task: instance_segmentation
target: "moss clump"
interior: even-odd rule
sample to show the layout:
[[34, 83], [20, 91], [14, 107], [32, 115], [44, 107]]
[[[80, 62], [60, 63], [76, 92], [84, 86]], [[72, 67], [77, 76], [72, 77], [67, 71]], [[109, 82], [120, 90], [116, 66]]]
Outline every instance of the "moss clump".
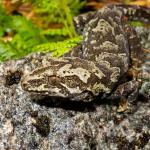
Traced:
[[53, 52], [53, 56], [58, 57], [62, 55], [70, 50], [77, 45], [82, 41], [82, 36], [78, 36], [78, 37], [73, 38], [60, 42], [47, 43], [35, 46], [36, 47], [33, 47], [32, 51], [37, 52], [35, 51], [47, 52], [51, 52], [49, 51]]

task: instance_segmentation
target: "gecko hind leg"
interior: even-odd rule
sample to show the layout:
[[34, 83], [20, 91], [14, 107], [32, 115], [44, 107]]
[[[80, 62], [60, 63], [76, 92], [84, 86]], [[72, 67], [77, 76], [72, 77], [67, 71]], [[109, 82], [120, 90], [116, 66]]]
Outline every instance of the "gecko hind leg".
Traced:
[[113, 92], [112, 96], [117, 97], [119, 97], [120, 101], [119, 99], [119, 106], [117, 111], [119, 112], [130, 111], [130, 110], [133, 111], [135, 107], [136, 101], [138, 97], [139, 89], [139, 82], [138, 82], [134, 80], [127, 82], [120, 85], [118, 87], [114, 93]]

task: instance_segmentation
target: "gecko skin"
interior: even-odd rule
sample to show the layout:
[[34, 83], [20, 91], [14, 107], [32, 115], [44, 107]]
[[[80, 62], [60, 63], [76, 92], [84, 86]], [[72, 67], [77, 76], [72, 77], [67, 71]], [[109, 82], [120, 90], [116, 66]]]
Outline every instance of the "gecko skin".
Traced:
[[139, 84], [135, 81], [131, 82], [131, 81], [124, 83], [123, 80], [131, 66], [133, 65], [131, 59], [133, 57], [140, 59], [141, 50], [139, 40], [136, 35], [135, 31], [128, 25], [127, 21], [126, 16], [132, 16], [133, 20], [137, 20], [136, 15], [141, 20], [148, 23], [148, 15], [150, 15], [150, 10], [143, 7], [139, 7], [116, 5], [109, 5], [95, 12], [88, 13], [74, 18], [75, 27], [78, 33], [83, 34], [83, 40], [81, 44], [74, 48], [68, 53], [64, 54], [61, 58], [50, 58], [49, 63], [45, 66], [43, 66], [34, 70], [29, 74], [26, 75], [22, 78], [21, 83], [23, 89], [29, 92], [34, 92], [38, 94], [45, 95], [67, 98], [71, 100], [84, 101], [88, 102], [94, 99], [94, 97], [100, 95], [104, 98], [112, 93], [120, 96], [125, 95], [131, 93], [126, 88], [126, 91], [124, 87], [128, 88], [130, 84], [133, 93], [135, 93], [134, 89]]

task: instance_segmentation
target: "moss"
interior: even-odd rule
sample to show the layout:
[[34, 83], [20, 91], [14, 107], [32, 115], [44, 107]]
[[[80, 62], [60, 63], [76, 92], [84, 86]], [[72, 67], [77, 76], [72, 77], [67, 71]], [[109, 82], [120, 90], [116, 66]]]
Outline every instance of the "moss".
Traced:
[[70, 39], [59, 42], [46, 43], [44, 44], [38, 45], [34, 47], [33, 47], [32, 51], [36, 52], [37, 51], [45, 52], [49, 52], [51, 51], [53, 56], [56, 57], [58, 57], [62, 55], [70, 50], [74, 47], [81, 42], [82, 38], [82, 36], [80, 36]]

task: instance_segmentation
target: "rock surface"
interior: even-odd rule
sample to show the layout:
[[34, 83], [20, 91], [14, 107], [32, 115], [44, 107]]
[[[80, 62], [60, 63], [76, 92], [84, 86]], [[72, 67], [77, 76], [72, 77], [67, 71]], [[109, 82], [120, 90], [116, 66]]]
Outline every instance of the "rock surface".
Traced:
[[[100, 102], [96, 101], [89, 103], [64, 101], [47, 97], [41, 98], [37, 101], [37, 96], [30, 96], [28, 92], [23, 91], [19, 82], [22, 75], [47, 62], [49, 57], [49, 54], [36, 53], [38, 54], [32, 54], [25, 58], [18, 60], [12, 60], [0, 65], [0, 150], [12, 149], [15, 150], [23, 149], [28, 150], [51, 150], [62, 150], [93, 149], [91, 150], [97, 149], [101, 150], [114, 149], [128, 150], [141, 149], [150, 150], [150, 105], [148, 97], [146, 100], [140, 98], [135, 105], [134, 111], [130, 113], [117, 113], [116, 109], [117, 109], [115, 102]], [[150, 49], [150, 32], [140, 26], [137, 30], [142, 39], [143, 48]], [[141, 92], [149, 92], [150, 87], [143, 85]], [[145, 84], [149, 86], [150, 82], [148, 79]]]

